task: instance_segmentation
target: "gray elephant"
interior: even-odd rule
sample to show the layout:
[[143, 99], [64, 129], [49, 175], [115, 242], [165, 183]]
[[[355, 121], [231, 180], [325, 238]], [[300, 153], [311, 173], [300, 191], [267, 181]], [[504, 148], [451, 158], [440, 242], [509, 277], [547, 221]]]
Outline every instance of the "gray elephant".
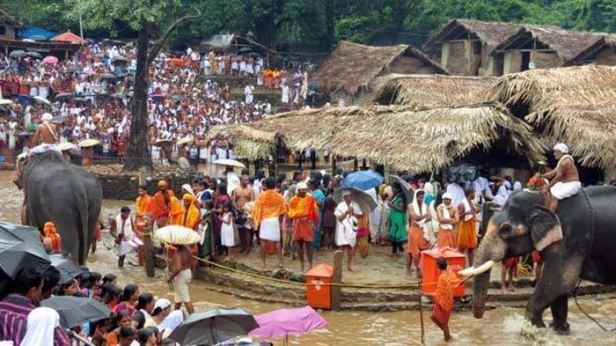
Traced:
[[528, 191], [519, 191], [512, 193], [502, 211], [494, 215], [491, 219], [486, 233], [475, 255], [475, 263], [480, 266], [461, 271], [461, 275], [474, 275], [473, 292], [473, 302], [474, 316], [481, 319], [484, 315], [487, 290], [489, 285], [490, 269], [493, 264], [507, 258], [527, 254], [536, 249], [541, 253], [544, 261], [543, 274], [528, 302], [525, 315], [536, 327], [545, 327], [542, 317], [543, 310], [550, 307], [553, 318], [552, 327], [558, 332], [569, 332], [569, 326], [567, 322], [568, 306], [568, 295], [574, 291], [579, 279], [583, 279], [602, 284], [616, 284], [616, 188], [603, 186], [586, 188], [570, 198], [561, 201], [556, 215], [543, 206], [543, 198], [539, 193]]
[[89, 249], [101, 208], [103, 194], [101, 186], [96, 177], [82, 168], [66, 162], [60, 153], [53, 151], [48, 151], [43, 153], [30, 156], [23, 169], [23, 182], [25, 192], [27, 219], [29, 224], [43, 230], [44, 222], [53, 222], [62, 239], [62, 250], [70, 253], [74, 261], [81, 265], [86, 263]]

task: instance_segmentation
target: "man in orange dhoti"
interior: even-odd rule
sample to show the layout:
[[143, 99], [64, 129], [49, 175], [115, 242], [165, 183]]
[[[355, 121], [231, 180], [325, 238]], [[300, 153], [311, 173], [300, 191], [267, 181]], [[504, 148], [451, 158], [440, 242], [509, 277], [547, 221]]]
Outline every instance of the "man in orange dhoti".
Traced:
[[434, 297], [434, 308], [430, 319], [443, 331], [445, 341], [451, 340], [451, 336], [448, 325], [449, 320], [453, 307], [454, 298], [453, 293], [454, 289], [459, 285], [460, 281], [455, 273], [447, 267], [447, 263], [446, 259], [441, 257], [437, 259], [437, 264], [438, 268], [441, 272], [439, 276]]
[[458, 209], [452, 205], [453, 197], [450, 193], [444, 193], [442, 199], [443, 203], [437, 207], [437, 215], [439, 223], [439, 229], [437, 241], [437, 247], [442, 248], [447, 247], [456, 248], [456, 233], [459, 221]]
[[61, 238], [56, 229], [55, 225], [51, 222], [46, 222], [44, 225], [44, 232], [43, 244], [50, 249], [52, 253], [61, 253]]
[[290, 200], [289, 204], [288, 217], [293, 220], [293, 238], [301, 265], [301, 271], [304, 272], [304, 249], [306, 251], [310, 268], [312, 267], [313, 257], [313, 249], [312, 244], [315, 230], [319, 221], [319, 214], [317, 204], [315, 198], [307, 194], [308, 188], [306, 183], [301, 182], [296, 184], [296, 195]]
[[145, 217], [148, 212], [148, 207], [151, 201], [152, 197], [148, 193], [146, 186], [140, 186], [138, 190], [138, 196], [136, 200], [136, 222], [138, 226], [141, 221], [141, 223], [145, 222]]
[[270, 177], [264, 180], [263, 191], [259, 196], [254, 206], [252, 214], [253, 224], [259, 231], [259, 235], [261, 250], [262, 266], [266, 268], [266, 242], [275, 242], [279, 263], [279, 268], [283, 266], [281, 243], [281, 224], [284, 216], [287, 210], [283, 196], [276, 191], [276, 182], [274, 178]]
[[431, 221], [431, 216], [428, 210], [428, 206], [424, 202], [425, 191], [421, 190], [417, 190], [413, 203], [409, 204], [408, 209], [410, 224], [407, 249], [408, 255], [407, 263], [406, 264], [407, 276], [411, 276], [412, 265], [414, 262], [417, 272], [417, 277], [421, 277], [419, 265], [421, 251], [428, 249], [429, 245], [430, 245], [424, 236], [424, 226]]
[[152, 215], [153, 221], [159, 228], [163, 227], [169, 224], [171, 197], [175, 195], [172, 190], [168, 190], [168, 184], [165, 180], [161, 180], [158, 184], [159, 191], [156, 192], [152, 198], [148, 206], [147, 211]]
[[473, 266], [473, 254], [474, 250], [477, 246], [477, 212], [482, 211], [474, 205], [473, 201], [475, 197], [475, 191], [472, 189], [465, 189], [465, 197], [458, 206], [458, 212], [460, 216], [460, 222], [457, 239], [457, 246], [460, 252], [468, 251], [469, 266]]

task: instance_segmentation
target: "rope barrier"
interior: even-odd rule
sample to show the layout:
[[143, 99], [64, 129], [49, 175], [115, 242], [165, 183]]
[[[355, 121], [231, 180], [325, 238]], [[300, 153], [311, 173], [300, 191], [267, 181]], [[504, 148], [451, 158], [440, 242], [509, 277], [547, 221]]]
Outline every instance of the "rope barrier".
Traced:
[[[282, 279], [278, 279], [263, 275], [240, 270], [211, 261], [192, 255], [191, 257], [201, 262], [232, 272], [242, 275], [244, 275], [267, 281], [299, 286], [311, 285], [316, 286], [336, 286], [348, 288], [373, 289], [415, 289], [420, 287], [420, 281], [416, 280], [409, 284], [399, 285], [382, 285], [360, 284], [334, 283], [335, 282], [305, 283]], [[174, 248], [173, 245], [167, 242], [157, 239], [159, 241], [169, 248]], [[423, 282], [424, 285], [436, 285], [438, 282]], [[143, 236], [148, 236], [152, 237], [154, 232], [142, 233]], [[468, 280], [468, 278], [461, 281], [460, 284]]]

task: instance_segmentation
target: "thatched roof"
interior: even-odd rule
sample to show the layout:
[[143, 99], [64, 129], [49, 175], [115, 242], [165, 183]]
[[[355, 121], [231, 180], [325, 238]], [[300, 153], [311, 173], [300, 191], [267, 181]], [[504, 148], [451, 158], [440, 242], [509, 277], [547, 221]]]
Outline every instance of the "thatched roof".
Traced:
[[569, 31], [555, 26], [526, 25], [514, 35], [510, 37], [495, 48], [494, 52], [500, 52], [510, 50], [523, 49], [535, 39], [539, 45], [543, 45], [550, 49], [554, 50], [562, 61], [569, 60], [601, 39], [601, 34], [586, 32]]
[[380, 47], [363, 45], [345, 41], [341, 41], [338, 46], [320, 65], [312, 78], [318, 85], [330, 91], [335, 92], [341, 90], [354, 95], [363, 88], [369, 89], [373, 80], [380, 75], [388, 73], [390, 65], [402, 56], [411, 56], [419, 60], [425, 65], [429, 66], [439, 73], [444, 74], [449, 74], [445, 69], [441, 68], [439, 64], [420, 51], [408, 45], [386, 46]]
[[590, 60], [594, 60], [595, 54], [596, 54], [605, 48], [610, 48], [614, 49], [616, 46], [616, 35], [603, 35], [600, 39], [590, 46], [572, 58], [564, 62], [563, 66], [569, 66], [582, 65], [586, 64]]
[[0, 9], [0, 23], [12, 26], [22, 27], [22, 23], [21, 22], [10, 15], [5, 11], [2, 9]]
[[523, 117], [551, 144], [563, 142], [570, 146], [573, 155], [579, 159], [582, 165], [590, 167], [612, 168], [616, 160], [616, 67], [586, 65], [588, 66], [533, 70], [501, 77], [490, 92], [490, 98], [508, 105], [514, 112], [521, 109], [524, 114], [515, 114]]
[[393, 74], [381, 78], [375, 83], [376, 89], [372, 102], [384, 105], [406, 105], [415, 110], [424, 110], [436, 108], [457, 107], [485, 102], [487, 98], [487, 91], [497, 79], [492, 77], [477, 77], [434, 75], [403, 75]]
[[456, 19], [451, 22], [427, 42], [427, 44], [433, 44], [446, 42], [452, 40], [468, 39], [469, 35], [473, 38], [478, 39], [492, 48], [497, 46], [510, 37], [516, 34], [522, 27], [521, 25], [512, 23], [496, 22], [474, 20], [462, 19]]
[[[246, 125], [255, 132], [247, 131], [239, 126], [215, 126], [207, 135], [211, 138], [225, 136], [234, 140], [244, 139], [263, 143], [264, 137], [281, 139], [288, 148], [299, 150], [310, 148], [318, 150], [329, 150], [332, 154], [369, 160], [377, 163], [390, 165], [395, 169], [419, 172], [433, 172], [445, 167], [475, 150], [489, 151], [497, 143], [504, 143], [509, 153], [533, 160], [542, 159], [542, 145], [532, 134], [531, 128], [524, 122], [510, 115], [505, 108], [497, 104], [482, 104], [468, 107], [435, 109], [416, 112], [405, 106], [384, 106], [332, 108], [291, 112]], [[248, 154], [237, 149], [239, 155], [245, 156]]]

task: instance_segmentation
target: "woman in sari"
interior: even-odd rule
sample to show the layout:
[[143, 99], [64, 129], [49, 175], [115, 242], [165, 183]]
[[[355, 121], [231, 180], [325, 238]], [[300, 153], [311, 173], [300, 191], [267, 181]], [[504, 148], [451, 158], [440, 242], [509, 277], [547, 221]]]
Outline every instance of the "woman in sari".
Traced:
[[403, 192], [400, 183], [394, 182], [392, 185], [393, 199], [387, 204], [390, 208], [389, 220], [388, 239], [391, 243], [392, 247], [392, 256], [394, 257], [403, 252], [403, 245], [407, 240], [407, 204], [406, 197]]

